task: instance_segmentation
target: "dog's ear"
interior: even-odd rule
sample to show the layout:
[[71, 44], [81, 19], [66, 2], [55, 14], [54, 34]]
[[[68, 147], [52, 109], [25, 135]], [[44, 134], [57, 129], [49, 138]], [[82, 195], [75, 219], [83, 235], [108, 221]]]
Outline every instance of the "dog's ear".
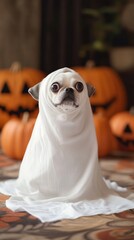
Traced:
[[40, 83], [37, 84], [32, 87], [28, 89], [29, 94], [36, 100], [38, 101], [39, 97], [39, 95]]
[[93, 95], [95, 93], [95, 89], [93, 85], [92, 87], [92, 85], [87, 83], [86, 86], [87, 84], [88, 95], [89, 97]]

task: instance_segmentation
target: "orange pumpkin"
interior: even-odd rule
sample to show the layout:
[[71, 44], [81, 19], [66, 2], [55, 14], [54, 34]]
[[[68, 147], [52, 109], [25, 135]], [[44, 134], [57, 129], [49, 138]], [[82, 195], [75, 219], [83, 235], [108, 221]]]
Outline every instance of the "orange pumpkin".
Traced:
[[34, 118], [28, 119], [29, 114], [24, 112], [22, 120], [15, 118], [8, 121], [4, 126], [1, 133], [1, 146], [4, 153], [8, 156], [15, 159], [20, 160], [22, 159], [26, 149], [28, 143], [31, 136], [32, 131], [34, 126], [35, 120]]
[[134, 151], [134, 108], [133, 108], [129, 111], [125, 111], [117, 114], [113, 116], [110, 120], [110, 124], [113, 134], [116, 138], [118, 142], [118, 146], [119, 150], [132, 151]]
[[94, 113], [101, 111], [105, 112], [105, 115], [109, 118], [116, 113], [125, 110], [127, 103], [126, 91], [122, 81], [117, 73], [112, 69], [108, 67], [91, 67], [93, 68], [85, 67], [74, 67], [73, 69], [78, 72], [87, 83], [90, 83], [95, 87], [96, 91], [95, 93], [90, 100], [92, 108]]
[[100, 158], [104, 157], [108, 155], [114, 150], [116, 149], [115, 141], [114, 140], [110, 126], [107, 117], [103, 116], [105, 115], [101, 113], [97, 113], [95, 114], [94, 115], [94, 121], [96, 132], [97, 139], [98, 143], [98, 154]]
[[28, 88], [29, 88], [40, 81], [45, 77], [44, 73], [38, 70], [27, 68], [21, 69], [21, 67], [19, 63], [14, 63], [11, 67], [11, 69], [0, 70], [0, 129], [11, 117], [16, 116], [20, 116], [26, 111], [28, 111], [31, 115], [31, 116], [35, 114], [36, 116], [37, 108], [37, 103], [28, 93]]

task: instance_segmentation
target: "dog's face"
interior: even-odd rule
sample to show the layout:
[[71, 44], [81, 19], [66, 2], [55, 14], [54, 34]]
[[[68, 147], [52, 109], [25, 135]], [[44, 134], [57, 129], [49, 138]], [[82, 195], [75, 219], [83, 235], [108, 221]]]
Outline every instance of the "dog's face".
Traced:
[[59, 74], [53, 81], [49, 87], [49, 89], [48, 94], [50, 99], [54, 106], [62, 111], [71, 111], [79, 107], [82, 101], [83, 96], [85, 89], [84, 89], [85, 87], [80, 77], [78, 77], [78, 75], [67, 72], [69, 73], [63, 73]]
[[[90, 96], [94, 93], [94, 89], [95, 88], [90, 85], [87, 86], [82, 79], [77, 73], [68, 71], [63, 73], [58, 74], [55, 78], [48, 82], [47, 91], [48, 97], [53, 106], [63, 112], [71, 112], [80, 107], [82, 104], [88, 89], [88, 95]], [[39, 92], [40, 87], [41, 87], [40, 83], [29, 89], [29, 93], [37, 100], [38, 100]]]

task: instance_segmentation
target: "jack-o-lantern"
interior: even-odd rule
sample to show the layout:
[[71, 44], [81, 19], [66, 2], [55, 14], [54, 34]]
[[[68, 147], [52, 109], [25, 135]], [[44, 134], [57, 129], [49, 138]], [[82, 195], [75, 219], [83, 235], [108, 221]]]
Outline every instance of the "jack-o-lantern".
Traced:
[[74, 70], [78, 72], [87, 83], [91, 83], [95, 88], [96, 89], [95, 93], [90, 100], [91, 102], [92, 109], [94, 113], [101, 111], [105, 112], [105, 115], [109, 118], [116, 113], [125, 110], [126, 108], [127, 101], [126, 92], [124, 85], [118, 74], [112, 69], [108, 67], [91, 67], [93, 68], [85, 67], [73, 67]]
[[31, 115], [31, 116], [35, 116], [37, 111], [37, 103], [28, 93], [28, 88], [29, 88], [40, 81], [45, 77], [45, 74], [41, 71], [29, 68], [27, 68], [21, 69], [21, 67], [19, 63], [14, 63], [11, 67], [10, 69], [6, 69], [0, 70], [0, 129], [11, 117], [16, 116], [21, 116], [24, 112], [28, 111]]
[[110, 119], [110, 123], [111, 129], [113, 133], [117, 140], [118, 144], [118, 146], [119, 150], [132, 151], [134, 151], [134, 108], [133, 108], [129, 111], [131, 112], [126, 111], [119, 113], [115, 115]]

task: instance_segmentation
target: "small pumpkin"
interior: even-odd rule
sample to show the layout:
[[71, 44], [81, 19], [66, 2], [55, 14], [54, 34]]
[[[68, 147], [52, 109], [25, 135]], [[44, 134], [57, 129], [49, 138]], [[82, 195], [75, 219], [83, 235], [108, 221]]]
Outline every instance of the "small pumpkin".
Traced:
[[90, 83], [95, 87], [96, 91], [95, 93], [90, 100], [93, 112], [95, 113], [99, 111], [103, 111], [108, 118], [109, 118], [116, 113], [122, 111], [126, 109], [127, 101], [126, 91], [123, 83], [120, 77], [119, 76], [112, 68], [108, 67], [73, 67], [74, 70], [78, 72], [87, 83]]
[[99, 112], [99, 113], [94, 114], [94, 121], [96, 132], [97, 139], [98, 143], [98, 154], [100, 158], [108, 156], [110, 153], [116, 149], [115, 141], [114, 140], [111, 129], [109, 124], [109, 120], [108, 119], [103, 113]]
[[26, 149], [28, 143], [31, 136], [32, 131], [34, 126], [35, 120], [34, 118], [30, 118], [29, 120], [29, 113], [24, 113], [23, 116], [22, 120], [15, 118], [8, 121], [4, 126], [1, 133], [1, 146], [4, 153], [8, 156], [12, 158], [17, 160], [21, 160], [22, 159]]
[[20, 116], [26, 111], [28, 111], [31, 115], [37, 115], [37, 107], [38, 109], [37, 103], [28, 93], [28, 89], [40, 81], [45, 77], [45, 73], [41, 71], [29, 68], [26, 68], [22, 69], [20, 64], [18, 62], [14, 62], [16, 63], [13, 63], [10, 69], [6, 69], [0, 70], [0, 128], [12, 117], [16, 116]]
[[118, 146], [119, 150], [132, 151], [134, 151], [134, 107], [129, 110], [131, 111], [124, 111], [119, 113], [115, 115], [110, 119], [110, 123], [111, 129], [118, 142]]

